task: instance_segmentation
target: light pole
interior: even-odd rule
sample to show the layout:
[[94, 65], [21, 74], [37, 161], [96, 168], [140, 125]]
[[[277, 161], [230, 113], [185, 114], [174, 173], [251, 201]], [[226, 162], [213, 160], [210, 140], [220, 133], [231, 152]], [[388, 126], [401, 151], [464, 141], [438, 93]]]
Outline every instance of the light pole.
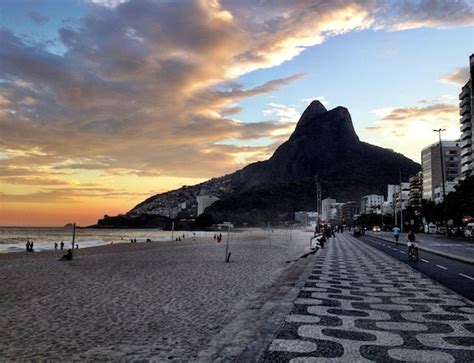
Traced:
[[[443, 202], [444, 202], [446, 197], [445, 184], [444, 164], [443, 153], [442, 149], [441, 132], [445, 131], [445, 129], [440, 128], [436, 130], [432, 130], [435, 132], [438, 132], [439, 138], [439, 146], [440, 154], [441, 170], [442, 184]], [[447, 235], [447, 222], [445, 217], [444, 215], [445, 235]]]

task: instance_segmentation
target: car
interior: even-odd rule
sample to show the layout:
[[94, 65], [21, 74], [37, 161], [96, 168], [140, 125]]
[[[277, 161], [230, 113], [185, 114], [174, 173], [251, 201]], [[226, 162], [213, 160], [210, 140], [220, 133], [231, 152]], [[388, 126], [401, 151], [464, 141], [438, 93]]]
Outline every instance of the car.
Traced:
[[436, 234], [439, 235], [446, 235], [447, 230], [446, 227], [442, 226], [441, 226], [437, 228]]
[[380, 232], [381, 230], [382, 229], [378, 226], [373, 226], [372, 231], [375, 232]]

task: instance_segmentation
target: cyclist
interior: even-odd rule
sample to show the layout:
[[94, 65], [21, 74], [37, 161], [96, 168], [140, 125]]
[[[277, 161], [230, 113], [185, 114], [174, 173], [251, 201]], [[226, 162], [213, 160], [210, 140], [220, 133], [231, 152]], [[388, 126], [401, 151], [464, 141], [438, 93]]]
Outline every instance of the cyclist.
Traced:
[[416, 237], [413, 231], [410, 230], [407, 236], [408, 241], [407, 242], [408, 252], [409, 258], [414, 260], [417, 261], [418, 259], [418, 246], [416, 242]]
[[398, 242], [400, 234], [400, 230], [401, 231], [399, 227], [397, 226], [396, 225], [393, 229], [393, 235], [396, 241], [397, 242]]

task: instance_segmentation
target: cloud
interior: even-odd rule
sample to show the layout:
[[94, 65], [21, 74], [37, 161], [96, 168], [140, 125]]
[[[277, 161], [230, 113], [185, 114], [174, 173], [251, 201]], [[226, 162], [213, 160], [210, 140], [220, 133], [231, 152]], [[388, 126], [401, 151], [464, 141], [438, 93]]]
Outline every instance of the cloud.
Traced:
[[450, 135], [454, 135], [459, 133], [459, 118], [458, 114], [459, 110], [457, 103], [435, 103], [424, 100], [423, 104], [427, 104], [423, 106], [388, 107], [371, 111], [378, 116], [378, 120], [372, 125], [365, 128], [366, 131], [401, 137], [418, 137], [420, 132], [425, 133], [430, 133], [433, 128], [441, 127], [450, 129]]
[[320, 101], [326, 108], [329, 104], [329, 101], [323, 96], [318, 96], [310, 98], [305, 98], [301, 99], [301, 102], [308, 104], [310, 104], [312, 101], [316, 100]]
[[[4, 27], [0, 29], [2, 66], [0, 70], [0, 148], [7, 156], [1, 165], [29, 170], [36, 168], [44, 173], [43, 180], [55, 179], [54, 172], [95, 171], [110, 173], [206, 178], [237, 170], [243, 163], [267, 157], [276, 144], [287, 137], [298, 114], [293, 106], [272, 105], [264, 112], [275, 120], [247, 123], [231, 118], [241, 111], [239, 100], [270, 93], [302, 78], [305, 74], [294, 74], [249, 88], [235, 81], [239, 76], [259, 69], [275, 67], [295, 57], [306, 49], [334, 35], [371, 28], [400, 29], [409, 26], [445, 26], [465, 24], [472, 16], [472, 8], [467, 2], [455, 1], [448, 8], [440, 1], [397, 2], [387, 3], [374, 0], [358, 1], [220, 1], [215, 0], [157, 1], [148, 0], [134, 1], [92, 1], [83, 17], [72, 25], [64, 24], [57, 34], [65, 53], [52, 53], [42, 44], [27, 41]], [[39, 177], [28, 174], [14, 176], [17, 183], [23, 176], [25, 184], [42, 181]], [[245, 142], [252, 143], [266, 141], [266, 145], [252, 148], [241, 145]], [[402, 110], [393, 110], [393, 117], [405, 117]], [[35, 15], [29, 18], [44, 19]]]
[[465, 66], [467, 67], [462, 67], [454, 69], [453, 71], [442, 76], [440, 79], [441, 82], [453, 84], [457, 86], [464, 86], [469, 79], [469, 67]]
[[381, 26], [394, 30], [403, 30], [424, 27], [433, 27], [442, 28], [458, 26], [469, 26], [474, 24], [474, 6], [472, 2], [467, 0], [454, 0], [450, 1], [438, 0], [398, 0], [390, 3], [390, 7], [385, 4], [381, 5], [379, 12], [382, 17]]
[[34, 22], [40, 25], [42, 25], [46, 24], [49, 20], [49, 18], [40, 14], [40, 13], [33, 11], [31, 11], [27, 13], [27, 16]]
[[279, 104], [273, 103], [269, 103], [270, 108], [263, 111], [264, 116], [274, 116], [280, 121], [288, 122], [291, 126], [295, 127], [290, 123], [296, 123], [300, 117], [301, 113], [297, 111], [295, 107]]

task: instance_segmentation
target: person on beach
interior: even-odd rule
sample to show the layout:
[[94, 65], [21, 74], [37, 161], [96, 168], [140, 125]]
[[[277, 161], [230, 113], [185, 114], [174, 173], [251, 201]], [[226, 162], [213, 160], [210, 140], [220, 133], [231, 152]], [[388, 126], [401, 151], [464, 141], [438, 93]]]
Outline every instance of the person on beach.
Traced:
[[64, 248], [64, 243], [62, 240], [60, 243], [60, 249], [63, 250]]
[[58, 248], [58, 244], [56, 241], [54, 244], [54, 249], [57, 250]]
[[30, 250], [30, 244], [29, 239], [26, 244], [26, 251], [29, 252]]
[[75, 245], [76, 250], [77, 249], [79, 248], [79, 247], [77, 243]]
[[33, 252], [34, 252], [34, 243], [32, 240], [30, 243], [30, 250], [28, 251]]
[[67, 254], [63, 255], [61, 259], [59, 260], [62, 261], [64, 260], [69, 261], [73, 259], [72, 250], [70, 249], [68, 249]]

